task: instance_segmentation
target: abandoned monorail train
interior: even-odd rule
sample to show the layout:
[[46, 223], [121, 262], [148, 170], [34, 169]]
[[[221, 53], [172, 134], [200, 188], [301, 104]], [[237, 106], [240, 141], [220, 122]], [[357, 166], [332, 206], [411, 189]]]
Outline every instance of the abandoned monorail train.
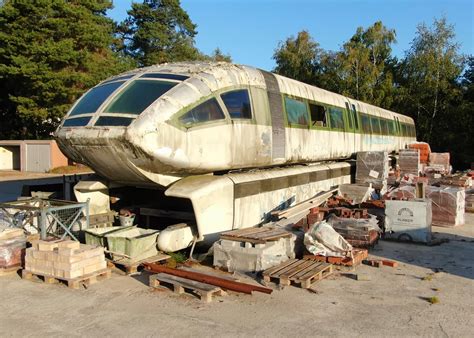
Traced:
[[[185, 62], [159, 65], [133, 70], [103, 81], [83, 95], [71, 109], [56, 132], [56, 138], [62, 151], [74, 161], [88, 165], [108, 181], [95, 184], [82, 184], [81, 198], [88, 197], [87, 190], [102, 189], [107, 196], [107, 187], [122, 186], [161, 189], [166, 196], [190, 200], [195, 218], [192, 224], [168, 227], [161, 232], [158, 241], [161, 251], [174, 251], [187, 247], [194, 241], [213, 240], [219, 232], [257, 225], [266, 219], [271, 211], [285, 205], [305, 200], [320, 191], [342, 183], [350, 183], [350, 164], [336, 161], [349, 158], [359, 151], [382, 150], [395, 152], [416, 140], [414, 123], [411, 118], [252, 67], [223, 63]], [[102, 193], [95, 203], [107, 203]]]

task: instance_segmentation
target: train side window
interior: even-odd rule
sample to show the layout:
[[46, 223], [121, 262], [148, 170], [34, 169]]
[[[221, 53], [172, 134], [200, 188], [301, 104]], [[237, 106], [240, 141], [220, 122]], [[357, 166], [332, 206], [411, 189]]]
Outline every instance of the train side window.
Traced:
[[370, 119], [371, 121], [372, 129], [375, 134], [379, 134], [381, 133], [379, 119], [376, 117], [372, 116]]
[[197, 106], [186, 113], [179, 118], [179, 121], [186, 126], [189, 126], [193, 124], [201, 123], [216, 120], [220, 120], [225, 118], [224, 114], [217, 101], [215, 98], [212, 98]]
[[389, 129], [389, 134], [392, 135], [396, 135], [395, 122], [392, 120], [388, 120], [390, 121], [387, 121]]
[[285, 106], [289, 125], [293, 125], [308, 126], [309, 124], [307, 107], [305, 103], [301, 101], [287, 97], [285, 97]]
[[317, 104], [309, 103], [310, 113], [311, 117], [312, 125], [318, 127], [326, 127], [328, 126], [327, 121], [327, 114], [326, 109], [324, 106]]
[[362, 125], [362, 129], [364, 133], [371, 133], [371, 128], [370, 119], [368, 115], [362, 114], [361, 115]]
[[381, 119], [380, 122], [381, 126], [382, 134], [387, 135], [389, 135], [389, 130], [388, 121], [384, 119]]
[[357, 111], [354, 104], [352, 104], [352, 112], [354, 119], [354, 123], [356, 131], [357, 130], [359, 129], [359, 124]]
[[347, 116], [349, 124], [349, 128], [352, 130], [354, 126], [354, 117], [352, 112], [348, 103], [346, 101], [345, 105], [346, 105]]
[[236, 119], [251, 119], [252, 115], [250, 102], [249, 95], [247, 90], [237, 90], [221, 94], [221, 97], [228, 111], [231, 118]]
[[343, 112], [341, 108], [331, 107], [329, 108], [330, 120], [331, 128], [334, 129], [344, 129], [344, 123]]

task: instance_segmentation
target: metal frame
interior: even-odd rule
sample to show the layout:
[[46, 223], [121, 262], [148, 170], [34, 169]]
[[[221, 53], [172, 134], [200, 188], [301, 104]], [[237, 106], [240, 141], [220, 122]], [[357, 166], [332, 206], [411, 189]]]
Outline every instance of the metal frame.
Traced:
[[[50, 235], [63, 239], [68, 235], [75, 240], [78, 240], [72, 232], [72, 227], [84, 214], [86, 222], [86, 229], [89, 225], [89, 200], [83, 203], [68, 201], [51, 199], [31, 198], [16, 201], [0, 203], [0, 214], [4, 223], [11, 227], [15, 227], [24, 228], [29, 225], [37, 230], [40, 234], [40, 239], [45, 239]], [[35, 227], [35, 218], [38, 224]]]

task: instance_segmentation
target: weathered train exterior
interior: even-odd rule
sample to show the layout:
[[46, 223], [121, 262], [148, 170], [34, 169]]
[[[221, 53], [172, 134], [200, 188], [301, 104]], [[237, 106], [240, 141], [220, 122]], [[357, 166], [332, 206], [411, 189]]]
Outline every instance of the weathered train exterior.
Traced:
[[[166, 195], [190, 199], [195, 210], [197, 226], [179, 230], [179, 241], [164, 230], [160, 236], [162, 249], [174, 250], [188, 245], [188, 239], [201, 240], [207, 235], [234, 228], [256, 225], [264, 219], [266, 214], [286, 200], [297, 202], [308, 198], [319, 189], [350, 181], [348, 164], [326, 164], [325, 162], [349, 158], [358, 151], [383, 150], [396, 152], [415, 140], [415, 127], [411, 118], [252, 67], [223, 63], [186, 62], [160, 65], [134, 70], [106, 80], [90, 90], [74, 105], [56, 132], [56, 137], [63, 152], [73, 160], [87, 165], [114, 184], [166, 189]], [[166, 242], [176, 242], [172, 249]], [[222, 210], [213, 214], [210, 209]], [[237, 174], [235, 170], [248, 170]], [[218, 208], [212, 207], [224, 203]]]

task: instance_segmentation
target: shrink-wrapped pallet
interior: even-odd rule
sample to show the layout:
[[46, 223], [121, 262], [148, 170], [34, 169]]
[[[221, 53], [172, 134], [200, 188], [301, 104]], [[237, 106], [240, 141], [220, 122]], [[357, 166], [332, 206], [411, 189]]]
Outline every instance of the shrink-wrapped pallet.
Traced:
[[23, 257], [26, 246], [26, 237], [22, 229], [4, 228], [0, 230], [0, 269], [8, 269], [16, 267], [21, 267]]
[[439, 187], [429, 186], [427, 189], [427, 198], [432, 199], [432, 207], [433, 225], [448, 227], [456, 226], [464, 224], [465, 200], [465, 191], [463, 188], [451, 187]]
[[421, 171], [419, 150], [415, 149], [405, 149], [400, 151], [399, 158], [398, 162], [402, 176], [405, 175], [409, 175], [418, 176], [420, 171]]
[[443, 172], [441, 173], [448, 174], [450, 171], [450, 153], [430, 153], [429, 160], [429, 166], [436, 169], [436, 168], [441, 171]]
[[367, 183], [371, 183], [373, 187], [378, 189], [385, 190], [387, 185], [387, 180], [389, 173], [389, 161], [388, 152], [384, 151], [370, 151], [366, 152], [357, 152], [356, 173], [356, 183], [361, 184]]
[[418, 149], [420, 154], [420, 163], [425, 164], [429, 163], [429, 156], [431, 152], [431, 150], [429, 144], [424, 142], [415, 142], [408, 145], [409, 149], [413, 149], [414, 150]]

